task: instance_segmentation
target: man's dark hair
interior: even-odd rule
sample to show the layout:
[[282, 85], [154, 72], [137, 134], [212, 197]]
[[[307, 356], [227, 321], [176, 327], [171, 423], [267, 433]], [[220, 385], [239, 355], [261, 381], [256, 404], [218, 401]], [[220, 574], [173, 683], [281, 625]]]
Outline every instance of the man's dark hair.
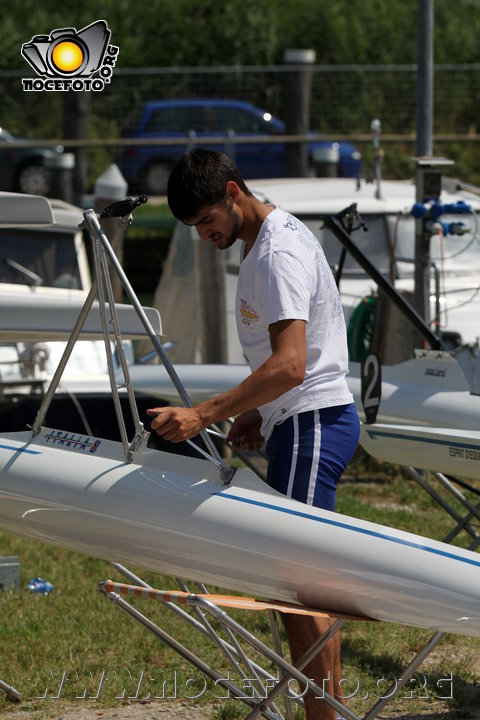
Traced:
[[214, 205], [223, 201], [226, 196], [226, 185], [232, 179], [246, 195], [252, 195], [245, 183], [236, 165], [226, 154], [202, 148], [196, 148], [181, 157], [171, 172], [168, 183], [167, 192], [168, 204], [173, 215], [179, 220], [187, 221], [198, 215], [205, 207]]

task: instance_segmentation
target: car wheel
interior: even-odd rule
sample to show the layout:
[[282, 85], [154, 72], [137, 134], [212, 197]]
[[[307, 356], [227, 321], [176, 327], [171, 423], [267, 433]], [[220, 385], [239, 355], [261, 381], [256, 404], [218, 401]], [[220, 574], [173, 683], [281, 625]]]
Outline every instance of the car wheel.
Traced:
[[33, 165], [28, 165], [21, 169], [18, 176], [18, 187], [20, 192], [29, 194], [48, 195], [51, 189], [52, 184], [51, 171], [47, 168], [39, 164], [31, 164]]
[[146, 177], [145, 179], [147, 192], [152, 195], [163, 195], [166, 193], [170, 169], [165, 163], [152, 163], [149, 167], [146, 173]]

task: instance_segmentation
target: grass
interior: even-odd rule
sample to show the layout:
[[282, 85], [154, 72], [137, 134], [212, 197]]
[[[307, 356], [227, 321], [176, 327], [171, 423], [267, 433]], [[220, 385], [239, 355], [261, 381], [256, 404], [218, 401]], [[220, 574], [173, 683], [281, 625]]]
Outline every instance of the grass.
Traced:
[[[98, 708], [117, 706], [130, 697], [143, 698], [149, 693], [161, 702], [188, 701], [211, 707], [212, 717], [220, 720], [245, 716], [247, 706], [226, 697], [226, 692], [209, 680], [205, 688], [203, 676], [151, 634], [108, 601], [98, 590], [98, 581], [107, 578], [123, 580], [117, 571], [106, 562], [7, 533], [0, 533], [1, 556], [17, 555], [20, 561], [21, 591], [0, 592], [0, 678], [21, 692], [24, 699], [15, 706], [0, 692], [0, 713], [8, 720], [8, 710], [25, 709], [28, 718], [57, 716], [60, 708], [82, 702]], [[337, 509], [344, 513], [440, 539], [451, 529], [453, 522], [412, 479], [399, 469], [377, 463], [359, 454], [339, 488]], [[344, 687], [350, 709], [362, 715], [401, 675], [404, 667], [432, 635], [427, 631], [384, 623], [347, 622], [342, 631], [342, 650]], [[455, 717], [467, 717], [479, 705], [480, 691], [476, 686], [479, 669], [480, 639], [446, 635], [411, 681], [386, 708], [381, 715], [428, 713], [430, 719], [447, 712], [455, 713]], [[227, 671], [229, 666], [212, 644], [161, 606], [142, 599], [133, 599], [131, 603], [204, 658], [207, 663]], [[268, 614], [231, 611], [232, 615], [270, 645]], [[47, 596], [37, 596], [25, 589], [29, 579], [37, 576], [47, 578], [56, 588]], [[174, 578], [154, 575], [138, 568], [130, 568], [155, 587], [177, 588]], [[456, 543], [468, 546], [468, 537], [458, 537]]]

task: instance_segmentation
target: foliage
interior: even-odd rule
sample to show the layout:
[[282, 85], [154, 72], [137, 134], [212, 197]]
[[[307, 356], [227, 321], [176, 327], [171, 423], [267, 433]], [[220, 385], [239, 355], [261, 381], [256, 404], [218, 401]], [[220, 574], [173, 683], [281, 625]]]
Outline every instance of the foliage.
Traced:
[[[161, 5], [145, 0], [138, 0], [133, 7], [129, 0], [86, 0], [82, 3], [64, 6], [50, 0], [40, 3], [27, 0], [20, 4], [3, 4], [0, 10], [0, 37], [2, 44], [1, 67], [6, 68], [19, 68], [22, 62], [19, 52], [20, 45], [36, 34], [46, 33], [57, 27], [75, 27], [79, 29], [100, 18], [106, 19], [112, 32], [112, 41], [121, 46], [121, 67], [188, 66], [282, 63], [285, 48], [310, 47], [316, 50], [317, 62], [337, 64], [354, 63], [414, 63], [416, 58], [417, 0], [406, 0], [400, 3], [388, 3], [376, 0], [298, 0], [294, 3], [284, 0], [227, 0], [224, 4], [211, 0], [162, 0]], [[449, 0], [436, 0], [434, 4], [435, 16], [435, 61], [439, 63], [452, 62], [472, 62], [476, 59], [480, 26], [480, 9], [478, 0], [459, 0], [453, 7]]]
[[[274, 68], [282, 65], [286, 48], [314, 48], [317, 65], [332, 66], [332, 72], [316, 74], [312, 89], [311, 126], [322, 133], [367, 133], [372, 117], [381, 118], [384, 133], [415, 133], [415, 121], [418, 0], [390, 3], [379, 0], [270, 0], [227, 0], [223, 4], [208, 0], [162, 0], [161, 4], [138, 0], [134, 5], [128, 0], [106, 0], [63, 6], [50, 0], [40, 3], [29, 0], [19, 4], [0, 5], [0, 84], [3, 100], [0, 123], [15, 134], [36, 138], [63, 138], [64, 100], [59, 92], [39, 92], [27, 95], [19, 88], [19, 78], [7, 72], [25, 70], [26, 64], [20, 53], [21, 45], [35, 35], [48, 33], [55, 28], [74, 27], [78, 30], [103, 17], [112, 31], [111, 42], [121, 48], [116, 69], [147, 68], [172, 70], [223, 67], [225, 72], [210, 77], [210, 86], [198, 74], [151, 75], [151, 80], [117, 74], [113, 86], [92, 98], [88, 136], [92, 141], [100, 138], [117, 139], [131, 110], [150, 97], [175, 97], [201, 93], [221, 97], [242, 97], [282, 117], [282, 77], [277, 71], [241, 75], [234, 68], [264, 66]], [[480, 32], [480, 0], [434, 0], [434, 64], [475, 63]], [[447, 79], [435, 75], [435, 134], [477, 133], [480, 83], [476, 72], [456, 76], [451, 70]], [[456, 174], [471, 183], [478, 182], [478, 151], [472, 142], [459, 147], [447, 147], [445, 155], [457, 161]], [[90, 167], [89, 192], [95, 178], [115, 159], [115, 147], [92, 148], [89, 152]], [[407, 161], [400, 156], [404, 148], [399, 145], [390, 149], [384, 165], [387, 177], [405, 177]], [[404, 73], [386, 71], [374, 76], [361, 70], [342, 77], [338, 66], [373, 66], [380, 65], [405, 65]], [[414, 155], [414, 148], [407, 148], [408, 156]]]

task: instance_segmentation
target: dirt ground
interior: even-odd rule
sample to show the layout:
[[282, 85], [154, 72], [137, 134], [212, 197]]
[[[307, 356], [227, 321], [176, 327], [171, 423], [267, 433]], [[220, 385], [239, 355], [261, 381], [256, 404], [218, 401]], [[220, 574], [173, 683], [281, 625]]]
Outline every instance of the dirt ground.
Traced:
[[52, 707], [29, 709], [24, 706], [20, 708], [14, 705], [4, 713], [2, 720], [54, 720], [195, 720], [210, 720], [215, 714], [215, 707], [183, 703], [182, 701], [170, 702], [132, 703], [118, 705], [117, 707], [105, 708], [90, 707], [80, 702], [66, 704], [62, 703], [58, 708]]
[[[2, 720], [168, 720], [209, 720], [220, 717], [220, 705], [203, 705], [176, 701], [172, 702], [126, 703], [110, 708], [91, 707], [80, 702], [63, 703], [57, 707], [53, 706], [28, 709], [24, 706], [16, 708], [15, 704], [2, 715]], [[432, 720], [480, 720], [480, 709], [471, 709], [463, 711], [455, 711], [440, 713], [428, 711], [424, 713], [416, 715], [382, 713], [378, 716], [378, 720]], [[248, 709], [245, 705], [245, 713], [241, 717], [248, 715]]]

